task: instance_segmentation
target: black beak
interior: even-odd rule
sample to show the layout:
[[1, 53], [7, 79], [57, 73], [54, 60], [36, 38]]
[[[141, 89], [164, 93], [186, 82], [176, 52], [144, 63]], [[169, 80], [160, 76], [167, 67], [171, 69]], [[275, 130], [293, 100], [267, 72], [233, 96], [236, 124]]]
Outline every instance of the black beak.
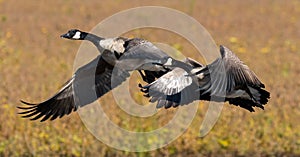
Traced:
[[69, 33], [65, 33], [67, 34], [63, 34], [59, 37], [64, 38], [70, 39], [71, 37]]

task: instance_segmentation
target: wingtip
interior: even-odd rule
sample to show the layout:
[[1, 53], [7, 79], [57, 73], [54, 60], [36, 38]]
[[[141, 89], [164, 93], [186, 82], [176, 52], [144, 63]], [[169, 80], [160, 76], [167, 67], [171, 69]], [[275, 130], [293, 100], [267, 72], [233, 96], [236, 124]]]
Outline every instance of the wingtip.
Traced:
[[138, 83], [138, 87], [140, 88], [144, 88], [143, 87], [141, 83]]
[[23, 109], [26, 111], [16, 113], [22, 115], [33, 113], [31, 112], [34, 112], [34, 109]]
[[[22, 100], [20, 100], [20, 102], [26, 105], [29, 105], [27, 106], [16, 106], [16, 108], [23, 110], [30, 110], [35, 108], [36, 106], [36, 104], [29, 103]], [[21, 113], [17, 113], [19, 114], [23, 114], [23, 112], [19, 112]]]
[[22, 103], [28, 105], [37, 105], [32, 103], [31, 103], [21, 100], [19, 101]]
[[[41, 119], [40, 122], [43, 122], [47, 120], [48, 119]], [[33, 119], [33, 121], [34, 121], [34, 120]]]
[[220, 52], [223, 59], [225, 55], [225, 47], [222, 45], [218, 46], [220, 47]]
[[228, 52], [232, 53], [230, 49], [229, 49], [223, 45], [220, 45], [220, 52], [223, 59], [226, 55], [227, 52], [228, 54]]
[[220, 45], [220, 51], [222, 58], [226, 57], [227, 55], [231, 56], [235, 56], [238, 60], [238, 58], [232, 50], [223, 45]]
[[17, 106], [18, 109], [21, 109], [26, 110], [36, 108], [34, 107], [27, 107]]

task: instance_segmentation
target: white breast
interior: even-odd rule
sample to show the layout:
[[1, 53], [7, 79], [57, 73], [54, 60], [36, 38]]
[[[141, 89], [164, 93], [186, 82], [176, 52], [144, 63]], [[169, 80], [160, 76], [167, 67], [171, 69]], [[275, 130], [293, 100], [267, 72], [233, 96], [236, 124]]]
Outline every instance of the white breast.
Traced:
[[109, 39], [102, 40], [99, 42], [100, 46], [104, 48], [105, 49], [112, 51], [112, 52], [115, 51], [119, 53], [123, 53], [125, 50], [124, 46], [122, 45], [124, 45], [124, 41], [122, 40], [118, 40], [114, 38], [107, 38]]

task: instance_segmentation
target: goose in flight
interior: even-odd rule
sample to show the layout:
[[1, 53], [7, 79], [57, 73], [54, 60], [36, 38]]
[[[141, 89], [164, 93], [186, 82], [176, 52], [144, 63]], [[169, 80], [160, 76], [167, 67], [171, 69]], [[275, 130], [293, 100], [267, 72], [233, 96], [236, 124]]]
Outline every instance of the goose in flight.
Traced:
[[[74, 40], [86, 40], [92, 42], [97, 48], [100, 53], [99, 56], [87, 64], [79, 68], [74, 74], [54, 96], [40, 103], [30, 103], [20, 100], [27, 106], [21, 106], [17, 107], [23, 111], [18, 114], [22, 114], [22, 117], [34, 120], [41, 118], [41, 122], [48, 119], [53, 120], [69, 114], [77, 109], [93, 102], [123, 82], [130, 76], [129, 71], [138, 70], [140, 73], [144, 81], [151, 83], [157, 78], [169, 71], [175, 67], [180, 67], [189, 72], [192, 68], [192, 67], [180, 61], [175, 60], [150, 42], [146, 40], [138, 38], [127, 39], [122, 37], [112, 38], [102, 38], [90, 33], [84, 32], [77, 29], [73, 29], [60, 36], [63, 38]], [[112, 83], [112, 75], [114, 79]], [[144, 73], [141, 72], [143, 69]]]
[[185, 71], [179, 67], [175, 68], [162, 76], [153, 82], [145, 86], [139, 85], [141, 89], [145, 94], [145, 96], [150, 97], [150, 102], [157, 102], [157, 108], [165, 107], [166, 108], [175, 107], [188, 104], [196, 100], [203, 100], [221, 102], [226, 101], [234, 105], [239, 106], [252, 112], [254, 112], [253, 107], [258, 107], [264, 109], [264, 106], [270, 97], [270, 93], [262, 88], [266, 88], [253, 71], [250, 70], [248, 66], [243, 63], [233, 52], [221, 44], [220, 49], [221, 57], [216, 59], [215, 61], [208, 65], [204, 66], [196, 61], [188, 58], [186, 59], [185, 63], [190, 64], [193, 68], [190, 75]]

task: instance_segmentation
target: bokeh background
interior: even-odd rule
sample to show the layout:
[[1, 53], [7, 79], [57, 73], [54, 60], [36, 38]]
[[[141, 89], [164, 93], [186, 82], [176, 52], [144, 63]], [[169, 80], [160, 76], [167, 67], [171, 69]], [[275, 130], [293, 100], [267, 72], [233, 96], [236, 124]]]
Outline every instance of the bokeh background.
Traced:
[[[131, 1], [119, 0], [115, 1], [93, 0], [83, 2], [79, 0], [30, 1], [0, 0], [0, 156], [125, 156], [300, 156], [300, 99], [299, 95], [300, 91], [300, 66], [298, 66], [300, 59], [300, 1], [296, 0], [283, 1], [279, 0], [247, 1], [233, 0], [229, 1], [217, 0], [207, 1], [203, 0], [173, 1]], [[16, 106], [21, 105], [18, 100], [22, 99], [33, 102], [39, 102], [54, 94], [72, 74], [74, 58], [81, 43], [80, 41], [69, 41], [60, 39], [59, 35], [71, 28], [78, 28], [88, 31], [101, 21], [109, 16], [122, 10], [145, 5], [152, 5], [169, 7], [183, 12], [191, 16], [201, 23], [210, 33], [217, 43], [225, 45], [234, 51], [259, 77], [266, 85], [267, 90], [271, 91], [271, 98], [264, 110], [257, 109], [254, 113], [226, 104], [218, 121], [210, 133], [203, 138], [199, 138], [199, 126], [205, 114], [208, 102], [199, 102], [199, 109], [195, 118], [191, 125], [182, 136], [167, 146], [150, 152], [136, 153], [121, 151], [111, 148], [100, 142], [86, 129], [76, 112], [57, 120], [43, 123], [20, 118]], [[112, 121], [124, 128], [135, 131], [148, 131], [162, 126], [170, 120], [177, 109], [161, 110], [152, 118], [143, 119], [132, 117], [121, 110], [115, 105], [111, 94], [107, 94], [99, 101]], [[198, 53], [192, 45], [178, 35], [158, 29], [140, 29], [128, 32], [122, 36], [131, 37], [142, 37], [152, 41], [166, 43], [177, 49], [202, 62], [201, 56], [192, 56]], [[130, 79], [133, 88], [130, 93], [136, 101], [142, 103], [147, 101], [138, 91], [136, 83], [140, 81], [136, 74]], [[148, 139], [148, 142], [159, 139]]]

